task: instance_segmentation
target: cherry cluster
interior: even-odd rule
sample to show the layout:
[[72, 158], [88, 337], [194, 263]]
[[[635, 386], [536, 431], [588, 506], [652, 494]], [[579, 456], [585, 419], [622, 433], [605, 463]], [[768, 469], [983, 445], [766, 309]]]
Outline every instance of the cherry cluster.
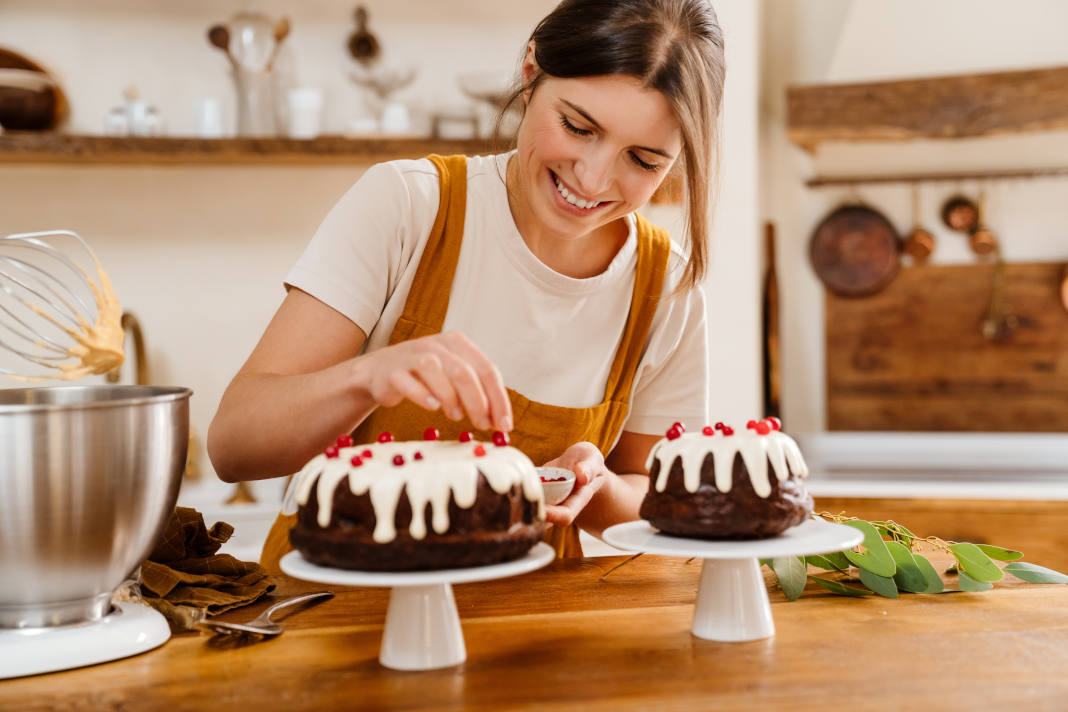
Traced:
[[[754, 430], [761, 435], [766, 435], [773, 431], [778, 431], [782, 429], [781, 421], [776, 417], [772, 416], [759, 420], [748, 420], [747, 429]], [[718, 430], [725, 436], [734, 435], [734, 429], [722, 422], [718, 422], [713, 426], [703, 426], [701, 433], [706, 436], [713, 436]], [[685, 424], [676, 421], [665, 433], [666, 439], [671, 440], [679, 438], [686, 430]]]

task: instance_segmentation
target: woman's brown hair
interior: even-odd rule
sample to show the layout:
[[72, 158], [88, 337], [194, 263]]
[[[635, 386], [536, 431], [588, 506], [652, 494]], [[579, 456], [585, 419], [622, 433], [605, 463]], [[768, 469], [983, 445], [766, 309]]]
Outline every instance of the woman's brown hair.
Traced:
[[700, 283], [707, 269], [710, 215], [719, 156], [718, 122], [724, 86], [725, 67], [723, 35], [714, 10], [707, 0], [564, 0], [538, 24], [531, 35], [538, 72], [530, 82], [516, 90], [505, 109], [526, 93], [534, 91], [544, 76], [567, 78], [625, 74], [639, 78], [645, 87], [659, 91], [667, 99], [681, 127], [683, 143], [682, 163], [688, 207], [687, 223], [690, 253], [687, 272], [679, 287], [687, 290]]

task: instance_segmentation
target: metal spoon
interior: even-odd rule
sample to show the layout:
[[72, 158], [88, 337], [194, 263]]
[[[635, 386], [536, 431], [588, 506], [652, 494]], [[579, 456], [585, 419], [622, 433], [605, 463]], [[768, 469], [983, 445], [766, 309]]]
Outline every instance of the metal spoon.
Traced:
[[235, 634], [249, 633], [267, 637], [273, 637], [282, 633], [284, 629], [278, 624], [270, 620], [271, 615], [283, 608], [314, 599], [324, 599], [332, 597], [334, 593], [326, 591], [300, 595], [280, 601], [270, 607], [254, 620], [242, 624], [208, 619], [198, 622], [197, 627], [219, 633], [234, 635]]

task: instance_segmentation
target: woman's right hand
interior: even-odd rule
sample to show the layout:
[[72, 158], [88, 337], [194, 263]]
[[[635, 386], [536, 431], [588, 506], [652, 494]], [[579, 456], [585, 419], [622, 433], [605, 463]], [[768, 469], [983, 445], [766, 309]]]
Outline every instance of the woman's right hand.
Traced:
[[441, 408], [446, 416], [454, 421], [461, 420], [465, 412], [474, 425], [481, 430], [497, 429], [506, 432], [512, 430], [513, 422], [510, 402], [498, 369], [480, 349], [461, 332], [452, 331], [409, 340], [370, 352], [352, 361], [358, 383], [376, 404], [391, 407], [406, 399], [429, 410]]

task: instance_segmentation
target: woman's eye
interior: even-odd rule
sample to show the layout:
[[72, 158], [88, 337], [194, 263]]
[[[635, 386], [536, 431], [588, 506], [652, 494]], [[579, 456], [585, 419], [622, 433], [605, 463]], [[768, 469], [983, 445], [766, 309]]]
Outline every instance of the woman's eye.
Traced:
[[580, 128], [571, 123], [566, 116], [561, 115], [561, 125], [569, 132], [581, 136], [586, 136], [591, 134], [592, 132], [588, 130]]
[[642, 169], [648, 171], [655, 171], [659, 169], [660, 165], [644, 162], [639, 156], [631, 151], [630, 155], [635, 164], [639, 166]]

